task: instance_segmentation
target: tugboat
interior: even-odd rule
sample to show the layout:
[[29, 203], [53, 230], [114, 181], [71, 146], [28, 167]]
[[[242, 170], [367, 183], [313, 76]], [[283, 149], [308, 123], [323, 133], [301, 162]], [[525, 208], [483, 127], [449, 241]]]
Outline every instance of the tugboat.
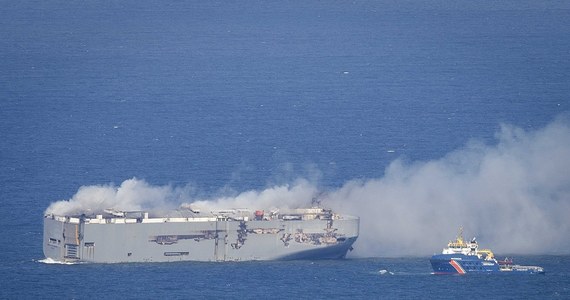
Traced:
[[463, 238], [463, 228], [460, 228], [459, 233], [455, 241], [450, 241], [447, 248], [443, 249], [442, 253], [433, 255], [430, 260], [434, 274], [455, 274], [480, 273], [525, 274], [544, 274], [544, 268], [536, 266], [528, 266], [514, 265], [512, 259], [506, 259], [502, 261], [497, 261], [494, 256], [493, 252], [489, 249], [480, 249], [475, 237], [470, 242], [466, 243]]

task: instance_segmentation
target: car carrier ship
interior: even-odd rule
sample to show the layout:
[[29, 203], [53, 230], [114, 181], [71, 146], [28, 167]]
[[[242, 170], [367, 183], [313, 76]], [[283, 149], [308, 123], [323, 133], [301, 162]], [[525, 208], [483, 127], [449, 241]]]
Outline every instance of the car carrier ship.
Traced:
[[44, 215], [44, 232], [43, 251], [46, 258], [61, 262], [81, 262], [104, 263], [194, 261], [239, 261], [262, 260], [327, 259], [344, 258], [359, 235], [359, 218], [335, 213], [331, 210], [316, 207], [298, 209], [265, 211], [261, 210], [233, 209], [205, 212], [187, 206], [174, 210], [165, 212], [153, 211], [118, 211], [110, 209], [101, 214], [87, 215], [57, 215], [50, 213]]

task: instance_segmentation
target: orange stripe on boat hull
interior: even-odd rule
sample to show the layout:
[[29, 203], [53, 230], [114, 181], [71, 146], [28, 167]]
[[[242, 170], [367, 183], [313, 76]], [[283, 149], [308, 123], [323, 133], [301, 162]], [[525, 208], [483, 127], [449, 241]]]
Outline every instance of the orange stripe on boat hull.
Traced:
[[458, 264], [455, 260], [451, 259], [453, 260], [450, 260], [450, 263], [459, 274], [465, 274], [465, 271], [464, 270], [459, 263]]

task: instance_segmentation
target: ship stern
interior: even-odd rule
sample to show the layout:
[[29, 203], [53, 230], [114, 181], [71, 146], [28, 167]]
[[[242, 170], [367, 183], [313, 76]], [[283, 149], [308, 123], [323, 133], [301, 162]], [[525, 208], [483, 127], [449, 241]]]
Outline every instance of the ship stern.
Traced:
[[44, 255], [47, 259], [51, 259], [55, 261], [64, 261], [64, 257], [63, 250], [64, 246], [63, 227], [63, 222], [56, 220], [53, 215], [47, 215], [44, 217], [43, 244], [43, 251]]

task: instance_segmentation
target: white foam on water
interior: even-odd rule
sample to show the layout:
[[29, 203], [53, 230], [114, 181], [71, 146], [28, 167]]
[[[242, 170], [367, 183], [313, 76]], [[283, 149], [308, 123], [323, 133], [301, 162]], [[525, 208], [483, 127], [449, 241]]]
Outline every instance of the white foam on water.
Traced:
[[44, 259], [38, 260], [36, 261], [41, 263], [48, 264], [53, 264], [68, 265], [72, 265], [77, 263], [69, 262], [58, 261], [51, 258], [46, 258]]

